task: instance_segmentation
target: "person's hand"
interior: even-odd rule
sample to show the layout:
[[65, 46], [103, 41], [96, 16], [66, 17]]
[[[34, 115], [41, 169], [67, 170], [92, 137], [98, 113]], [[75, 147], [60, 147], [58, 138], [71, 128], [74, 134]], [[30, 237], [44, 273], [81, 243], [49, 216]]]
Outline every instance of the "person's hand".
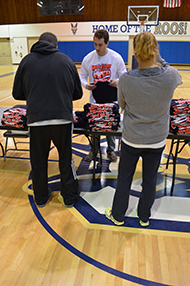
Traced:
[[87, 84], [86, 87], [87, 90], [94, 90], [97, 86], [96, 85], [92, 83], [93, 84]]
[[118, 85], [118, 79], [112, 79], [109, 84], [109, 85], [113, 87], [117, 87]]

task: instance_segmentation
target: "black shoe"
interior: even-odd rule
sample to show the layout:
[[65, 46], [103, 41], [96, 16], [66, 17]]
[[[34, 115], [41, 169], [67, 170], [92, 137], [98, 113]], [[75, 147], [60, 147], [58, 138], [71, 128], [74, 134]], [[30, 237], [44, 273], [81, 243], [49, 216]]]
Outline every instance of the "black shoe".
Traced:
[[85, 157], [85, 161], [87, 162], [91, 162], [94, 158], [92, 151], [90, 151], [88, 155]]
[[69, 205], [64, 203], [65, 207], [70, 208], [74, 206], [75, 202], [71, 204], [69, 204]]
[[48, 188], [49, 197], [48, 197], [47, 201], [43, 204], [37, 204], [38, 207], [44, 207], [47, 203], [51, 201], [52, 192], [50, 188]]
[[108, 155], [107, 153], [107, 158], [112, 162], [116, 162], [117, 161], [117, 157], [114, 151], [110, 152]]

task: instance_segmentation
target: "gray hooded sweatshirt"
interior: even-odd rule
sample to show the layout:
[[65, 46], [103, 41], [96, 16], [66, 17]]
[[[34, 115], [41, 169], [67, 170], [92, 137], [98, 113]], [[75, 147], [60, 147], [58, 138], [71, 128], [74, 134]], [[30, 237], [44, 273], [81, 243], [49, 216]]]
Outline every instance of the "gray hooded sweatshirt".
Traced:
[[158, 143], [167, 138], [169, 130], [169, 122], [170, 106], [174, 91], [179, 84], [181, 84], [181, 77], [177, 69], [166, 64], [164, 66], [145, 69], [132, 70], [120, 76], [118, 86], [118, 102], [120, 107], [124, 109], [123, 130], [122, 137], [127, 141], [134, 144], [151, 144]]

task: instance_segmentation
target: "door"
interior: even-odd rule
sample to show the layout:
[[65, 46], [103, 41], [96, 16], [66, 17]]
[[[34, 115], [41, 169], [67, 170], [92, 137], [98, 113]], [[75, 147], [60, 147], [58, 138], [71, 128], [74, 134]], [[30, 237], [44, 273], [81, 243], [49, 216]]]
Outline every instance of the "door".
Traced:
[[7, 39], [1, 38], [0, 41], [0, 65], [5, 65], [12, 64], [11, 51], [10, 44], [10, 40], [6, 38]]

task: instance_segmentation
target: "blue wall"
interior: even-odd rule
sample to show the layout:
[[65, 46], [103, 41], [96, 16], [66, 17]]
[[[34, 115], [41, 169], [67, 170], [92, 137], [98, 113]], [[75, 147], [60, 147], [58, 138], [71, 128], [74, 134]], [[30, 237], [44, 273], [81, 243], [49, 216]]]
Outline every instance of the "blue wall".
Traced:
[[[68, 56], [75, 62], [82, 62], [83, 58], [90, 52], [93, 50], [94, 50], [94, 45], [92, 41], [83, 41], [81, 42], [58, 42], [58, 46], [59, 50]], [[128, 41], [110, 41], [108, 46], [109, 48], [114, 50], [123, 56], [124, 62], [128, 62]]]
[[[160, 53], [163, 58], [168, 62], [172, 64], [190, 64], [190, 42], [165, 41], [167, 42], [158, 41], [160, 48]], [[92, 41], [84, 41], [80, 42], [59, 42], [58, 45], [59, 50], [67, 55], [75, 62], [82, 62], [83, 59], [85, 55], [87, 55], [90, 51], [94, 50], [94, 45]], [[120, 54], [123, 58], [126, 63], [128, 62], [128, 41], [110, 41], [108, 47], [114, 50]]]
[[163, 58], [168, 62], [172, 64], [190, 64], [190, 42], [176, 42], [172, 41], [164, 42], [159, 42], [158, 40], [158, 43], [160, 47], [160, 53]]

